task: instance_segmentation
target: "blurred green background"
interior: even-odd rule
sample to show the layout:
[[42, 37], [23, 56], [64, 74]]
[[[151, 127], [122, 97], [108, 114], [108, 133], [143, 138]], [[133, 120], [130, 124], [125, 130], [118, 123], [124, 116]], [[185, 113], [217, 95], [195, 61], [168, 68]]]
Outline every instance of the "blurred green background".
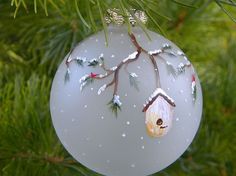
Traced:
[[[79, 164], [65, 151], [55, 134], [50, 117], [49, 106], [49, 95], [51, 83], [58, 65], [73, 46], [78, 42], [90, 35], [103, 28], [96, 0], [81, 0], [77, 1], [55, 0], [0, 0], [0, 176], [81, 176], [98, 175]], [[117, 0], [100, 0], [102, 14], [107, 7], [118, 7], [122, 4], [127, 8], [133, 7], [146, 10], [153, 19], [146, 27], [159, 33], [161, 28], [169, 39], [183, 49], [195, 66], [201, 80], [204, 99], [204, 108], [201, 125], [194, 141], [185, 153], [173, 165], [154, 175], [167, 176], [203, 176], [207, 175], [220, 176], [236, 176], [236, 66], [236, 24], [226, 13], [236, 17], [236, 4], [234, 0], [224, 1], [212, 0], [184, 1], [164, 0], [160, 1], [150, 0]], [[193, 7], [187, 7], [190, 3]]]

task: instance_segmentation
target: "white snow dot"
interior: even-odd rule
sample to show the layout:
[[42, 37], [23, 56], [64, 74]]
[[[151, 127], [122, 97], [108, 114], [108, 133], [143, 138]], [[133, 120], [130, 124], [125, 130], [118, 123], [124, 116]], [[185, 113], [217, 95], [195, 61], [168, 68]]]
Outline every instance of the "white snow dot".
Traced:
[[135, 164], [131, 164], [131, 167], [134, 168], [135, 166]]
[[91, 88], [91, 91], [95, 90], [93, 89], [95, 88]]
[[145, 137], [141, 136], [140, 139], [143, 140], [144, 138]]
[[61, 109], [60, 112], [63, 113], [64, 111], [65, 110]]
[[182, 95], [184, 91], [182, 90], [180, 90], [180, 92]]
[[176, 121], [179, 121], [179, 118], [176, 118]]
[[98, 147], [101, 148], [102, 146], [102, 144], [99, 144]]
[[127, 93], [126, 92], [125, 97], [127, 97]]
[[75, 120], [76, 119], [72, 118], [71, 121], [74, 122]]
[[141, 69], [141, 66], [137, 66], [138, 69]]
[[191, 116], [191, 113], [187, 114], [190, 116]]
[[122, 137], [126, 137], [126, 134], [124, 133], [123, 132]]
[[116, 56], [113, 54], [112, 53], [111, 58], [114, 58]]
[[177, 81], [173, 78], [172, 81], [173, 82]]
[[85, 53], [87, 53], [87, 50], [84, 50]]
[[134, 103], [133, 107], [136, 108], [136, 105]]
[[124, 37], [124, 34], [122, 32], [121, 37]]
[[97, 39], [94, 41], [98, 42], [100, 40]]
[[186, 98], [185, 97], [185, 102], [188, 102]]
[[87, 108], [87, 105], [84, 105], [84, 108]]
[[169, 91], [170, 89], [168, 86], [167, 90]]
[[130, 122], [128, 121], [125, 123], [128, 125], [130, 125]]
[[146, 147], [144, 146], [140, 147], [143, 149]]
[[101, 116], [102, 121], [104, 118], [104, 116]]

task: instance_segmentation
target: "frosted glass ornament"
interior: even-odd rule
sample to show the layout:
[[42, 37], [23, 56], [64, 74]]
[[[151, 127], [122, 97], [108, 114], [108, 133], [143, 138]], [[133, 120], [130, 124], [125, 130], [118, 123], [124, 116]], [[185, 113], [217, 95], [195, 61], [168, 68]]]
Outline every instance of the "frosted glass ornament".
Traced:
[[50, 107], [53, 124], [60, 140], [68, 152], [79, 162], [90, 169], [104, 175], [113, 176], [143, 176], [155, 173], [165, 168], [179, 158], [191, 143], [198, 129], [202, 112], [202, 93], [200, 83], [192, 65], [184, 53], [173, 43], [156, 33], [149, 31], [151, 42], [139, 26], [132, 29], [134, 35], [128, 35], [126, 28], [110, 26], [108, 30], [108, 47], [105, 46], [105, 39], [103, 30], [79, 43], [75, 49], [67, 55], [57, 70], [51, 89]]

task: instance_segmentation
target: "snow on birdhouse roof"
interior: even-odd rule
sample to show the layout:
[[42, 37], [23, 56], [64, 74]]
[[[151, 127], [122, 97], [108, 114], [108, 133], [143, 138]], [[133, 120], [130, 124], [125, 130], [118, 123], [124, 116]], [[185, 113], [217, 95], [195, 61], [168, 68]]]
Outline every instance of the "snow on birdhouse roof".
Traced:
[[166, 94], [161, 88], [157, 88], [152, 94], [149, 98], [144, 105], [144, 107], [142, 111], [145, 112], [146, 112], [150, 105], [154, 104], [153, 103], [158, 97], [159, 96], [163, 97], [170, 105], [174, 107], [176, 106], [173, 99]]

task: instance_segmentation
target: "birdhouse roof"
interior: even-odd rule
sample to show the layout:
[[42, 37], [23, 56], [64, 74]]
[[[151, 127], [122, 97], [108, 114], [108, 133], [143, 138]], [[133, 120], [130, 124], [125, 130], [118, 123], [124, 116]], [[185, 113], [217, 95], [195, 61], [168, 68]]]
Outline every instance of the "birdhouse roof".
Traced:
[[167, 95], [161, 88], [157, 88], [152, 94], [149, 98], [144, 105], [144, 107], [142, 111], [145, 112], [146, 112], [150, 105], [154, 104], [153, 103], [158, 97], [159, 96], [163, 97], [170, 105], [174, 107], [176, 106], [174, 100]]

